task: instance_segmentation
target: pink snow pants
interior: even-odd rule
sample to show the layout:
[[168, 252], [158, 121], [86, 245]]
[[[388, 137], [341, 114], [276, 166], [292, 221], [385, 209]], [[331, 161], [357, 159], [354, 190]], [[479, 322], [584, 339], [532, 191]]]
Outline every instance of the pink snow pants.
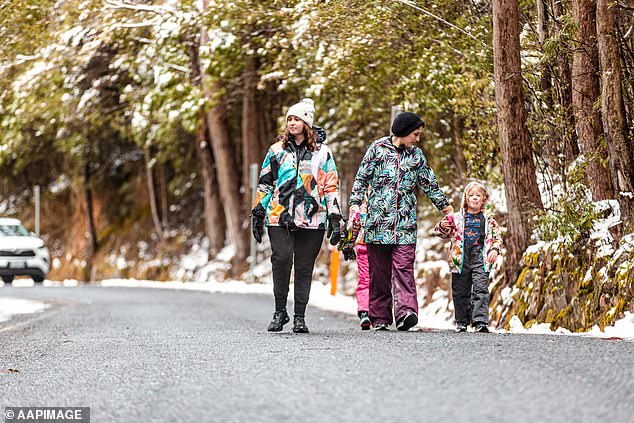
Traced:
[[366, 244], [357, 244], [357, 255], [358, 281], [356, 291], [356, 296], [358, 312], [369, 310], [369, 290], [370, 278], [368, 257]]

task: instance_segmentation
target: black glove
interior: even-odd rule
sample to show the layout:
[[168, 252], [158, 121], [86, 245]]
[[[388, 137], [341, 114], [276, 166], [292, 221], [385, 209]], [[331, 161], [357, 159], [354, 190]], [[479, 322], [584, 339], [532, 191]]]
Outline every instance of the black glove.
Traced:
[[356, 260], [356, 254], [354, 246], [354, 244], [349, 243], [342, 249], [343, 255], [345, 260], [347, 261], [352, 260]]
[[262, 238], [264, 231], [264, 225], [265, 211], [262, 205], [258, 204], [251, 212], [252, 224], [252, 232], [255, 239], [257, 243], [262, 243]]
[[328, 228], [326, 237], [330, 239], [330, 245], [337, 245], [341, 239], [341, 231], [340, 226], [341, 216], [337, 214], [333, 214], [328, 217]]

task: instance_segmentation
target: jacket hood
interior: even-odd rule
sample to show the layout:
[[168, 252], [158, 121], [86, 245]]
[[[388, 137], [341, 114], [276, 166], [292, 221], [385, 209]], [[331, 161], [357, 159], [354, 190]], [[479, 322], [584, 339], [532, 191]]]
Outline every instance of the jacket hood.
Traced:
[[311, 128], [315, 131], [316, 135], [316, 140], [317, 144], [325, 144], [326, 142], [326, 132], [323, 128], [316, 125], [315, 125]]

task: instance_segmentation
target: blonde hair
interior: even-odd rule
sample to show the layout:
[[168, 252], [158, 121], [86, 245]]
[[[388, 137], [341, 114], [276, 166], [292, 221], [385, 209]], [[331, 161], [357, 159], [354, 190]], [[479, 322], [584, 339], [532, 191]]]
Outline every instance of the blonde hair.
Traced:
[[483, 206], [487, 203], [490, 197], [488, 192], [485, 186], [481, 183], [476, 181], [471, 181], [465, 188], [463, 194], [463, 199], [461, 207], [464, 208], [468, 208], [466, 203], [468, 195], [472, 190], [477, 188], [483, 196]]

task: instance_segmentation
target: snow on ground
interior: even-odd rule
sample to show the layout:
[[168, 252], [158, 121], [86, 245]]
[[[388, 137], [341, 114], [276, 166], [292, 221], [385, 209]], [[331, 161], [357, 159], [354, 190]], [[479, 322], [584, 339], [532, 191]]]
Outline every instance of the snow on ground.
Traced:
[[42, 302], [11, 297], [0, 297], [0, 322], [4, 322], [10, 320], [14, 315], [23, 314], [39, 313], [50, 306]]
[[[164, 289], [193, 290], [211, 293], [271, 294], [271, 305], [273, 309], [272, 285], [259, 283], [252, 284], [236, 280], [224, 282], [164, 282], [129, 279], [111, 279], [100, 281], [100, 285], [106, 287], [153, 288]], [[584, 336], [588, 336], [604, 338], [615, 338], [634, 339], [634, 313], [626, 312], [624, 318], [615, 322], [614, 326], [607, 327], [602, 332], [597, 325], [585, 333], [573, 333], [563, 328], [552, 331], [548, 324], [537, 324], [528, 329], [524, 328], [520, 320], [515, 315], [511, 320], [509, 333], [522, 334], [538, 334]], [[356, 301], [353, 297], [341, 294], [331, 295], [330, 286], [314, 282], [311, 288], [310, 301], [308, 305], [326, 310], [356, 316], [357, 312]], [[447, 311], [449, 299], [446, 291], [438, 291], [434, 293], [432, 303], [420, 310], [418, 329], [453, 329], [452, 315]], [[9, 297], [0, 297], [0, 322], [8, 320], [15, 314], [38, 313], [49, 306], [40, 302]], [[67, 280], [59, 282], [46, 280], [43, 285], [50, 288], [61, 287], [79, 287], [82, 283], [75, 280]], [[19, 279], [14, 282], [14, 286], [28, 287], [33, 285], [33, 281], [29, 279]], [[291, 285], [289, 298], [293, 298], [293, 286]], [[504, 330], [495, 330], [496, 333], [508, 333]]]

